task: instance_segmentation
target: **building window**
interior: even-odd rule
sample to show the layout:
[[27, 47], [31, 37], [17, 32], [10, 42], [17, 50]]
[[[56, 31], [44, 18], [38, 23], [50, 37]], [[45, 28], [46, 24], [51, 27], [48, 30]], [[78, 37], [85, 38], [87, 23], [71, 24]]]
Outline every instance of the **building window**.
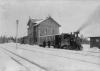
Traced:
[[99, 42], [99, 39], [96, 39], [96, 42]]

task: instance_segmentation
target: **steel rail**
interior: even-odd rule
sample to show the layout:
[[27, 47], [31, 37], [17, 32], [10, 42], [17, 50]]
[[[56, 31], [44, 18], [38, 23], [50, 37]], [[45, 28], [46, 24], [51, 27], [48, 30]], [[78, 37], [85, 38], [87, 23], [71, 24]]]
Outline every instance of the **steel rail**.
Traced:
[[[96, 52], [90, 51], [83, 51], [85, 52], [89, 52], [86, 54], [82, 53], [77, 53], [73, 52], [71, 53], [83, 55], [86, 56], [87, 56], [90, 55], [88, 56], [100, 57], [100, 56], [96, 56], [92, 54], [87, 54], [89, 53], [96, 53], [94, 54], [100, 53], [100, 52]], [[53, 50], [48, 50], [51, 51], [55, 51]], [[21, 48], [19, 49], [23, 49], [25, 48]], [[10, 46], [13, 47], [15, 46]], [[67, 50], [66, 48], [65, 50]], [[73, 50], [72, 49], [72, 51], [73, 51]]]
[[[97, 65], [100, 65], [100, 64], [97, 64], [97, 63], [84, 60], [74, 58], [61, 56], [59, 55], [47, 53], [38, 51], [35, 51], [36, 52], [44, 53], [45, 54], [54, 56], [61, 57], [73, 60], [84, 62]], [[25, 49], [23, 47], [24, 50], [28, 50], [29, 51], [34, 52], [33, 50]], [[22, 49], [22, 48], [21, 48], [21, 49]]]
[[17, 54], [9, 50], [2, 47], [1, 48], [14, 55], [15, 55], [20, 58], [36, 66], [45, 71], [48, 71], [48, 69], [40, 65], [35, 62], [28, 59]]
[[12, 60], [18, 64], [23, 67], [29, 71], [30, 71], [28, 67], [27, 67], [19, 61], [8, 54], [6, 52], [2, 51], [2, 52], [12, 59]]

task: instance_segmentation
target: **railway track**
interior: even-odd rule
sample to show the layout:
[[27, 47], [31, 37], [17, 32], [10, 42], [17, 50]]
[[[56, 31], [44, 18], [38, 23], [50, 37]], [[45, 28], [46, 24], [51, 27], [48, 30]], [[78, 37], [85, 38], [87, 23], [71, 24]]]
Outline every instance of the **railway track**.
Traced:
[[[77, 52], [73, 50], [61, 49], [65, 51], [67, 50], [67, 52], [72, 51], [72, 53], [77, 54], [83, 55], [86, 56], [91, 56], [100, 58], [100, 55], [94, 55], [96, 54], [100, 54], [100, 52], [88, 51], [77, 51]], [[58, 48], [53, 48], [55, 49], [49, 50], [50, 51], [54, 51]], [[83, 54], [83, 52], [84, 52], [84, 53]]]
[[[71, 53], [82, 55], [87, 56], [91, 56], [100, 58], [100, 56], [94, 55], [100, 53], [98, 52], [87, 51], [83, 51], [81, 52], [73, 52]], [[83, 52], [84, 52], [84, 53], [83, 54]]]
[[[98, 65], [100, 65], [100, 64], [94, 62], [83, 60], [75, 58], [73, 58], [65, 56], [58, 55], [45, 52], [33, 50], [26, 49], [24, 48], [19, 48], [33, 53], [36, 52], [44, 54], [49, 55], [60, 57], [62, 57], [68, 59], [79, 61], [88, 63]], [[74, 52], [74, 54], [75, 54], [75, 53]]]
[[[91, 56], [100, 58], [100, 54], [99, 56], [93, 54], [97, 54], [100, 53], [100, 52], [89, 51], [85, 51], [83, 52], [85, 53], [81, 52], [76, 51], [78, 52], [74, 52], [75, 51], [73, 50], [70, 51], [74, 51], [72, 52], [70, 53], [77, 54], [87, 56]], [[55, 49], [51, 50], [48, 51], [55, 51]], [[63, 49], [65, 51], [68, 49]], [[69, 50], [66, 52], [69, 52], [70, 54]], [[13, 47], [15, 46], [10, 46]], [[20, 47], [19, 46], [19, 48], [20, 48]], [[22, 48], [21, 47], [21, 49], [22, 49]]]
[[[48, 69], [36, 63], [35, 62], [28, 59], [17, 54], [9, 50], [2, 47], [0, 47], [0, 48], [4, 50], [3, 52], [8, 56], [15, 62], [19, 64], [19, 65], [24, 67], [27, 71], [32, 71], [25, 65], [23, 64], [25, 63], [22, 63], [17, 59], [13, 57], [15, 56], [21, 59], [22, 60], [26, 61], [31, 64], [34, 65], [39, 68], [43, 70], [44, 71], [50, 71]], [[11, 56], [12, 53], [14, 56]], [[11, 54], [8, 54], [9, 52]], [[6, 52], [4, 52], [5, 50]], [[8, 53], [6, 53], [7, 51]]]
[[[73, 50], [70, 50], [71, 51], [74, 51], [71, 53], [78, 54], [86, 56], [89, 56], [100, 57], [100, 55], [98, 56], [94, 54], [100, 54], [100, 52], [88, 51], [77, 51], [77, 52]], [[65, 51], [67, 50], [66, 48]], [[67, 51], [68, 52], [69, 52], [69, 50]], [[83, 54], [83, 52], [84, 52], [84, 53]]]
[[[57, 56], [57, 57], [65, 58], [65, 59], [71, 59], [71, 60], [75, 60], [81, 62], [89, 63], [89, 64], [95, 64], [95, 65], [99, 65], [100, 66], [100, 64], [99, 63], [91, 62], [91, 61], [81, 60], [82, 59], [72, 58], [73, 57], [61, 56], [61, 55], [51, 54], [51, 53], [42, 52], [43, 51], [29, 50], [29, 49], [21, 48], [20, 46], [19, 49], [22, 49], [34, 53], [34, 52], [42, 53], [42, 54], [47, 54], [47, 55]], [[20, 57], [22, 59], [26, 61], [27, 61], [32, 64], [38, 66], [40, 68], [46, 71], [48, 71], [48, 69], [46, 69], [45, 67], [43, 67], [38, 64], [34, 63], [33, 61], [30, 61], [30, 60], [12, 52], [12, 51], [10, 51], [4, 48], [1, 48], [7, 51], [7, 52], [10, 52], [11, 54], [14, 54], [15, 56]], [[73, 54], [78, 54], [78, 55], [81, 55], [81, 54], [75, 53], [73, 52]], [[14, 58], [11, 58], [16, 61]], [[18, 61], [17, 62], [18, 63]], [[83, 55], [83, 54], [82, 54]], [[39, 65], [39, 66], [38, 65]]]
[[[72, 51], [71, 53], [70, 50], [67, 50], [67, 51], [65, 50], [67, 49], [63, 50], [69, 53], [78, 54], [78, 55], [91, 56], [100, 58], [100, 55], [98, 56], [94, 54], [98, 54], [99, 52], [88, 51], [84, 51], [84, 54], [82, 50], [82, 52], [78, 51], [76, 52], [75, 53], [72, 49], [73, 53]], [[29, 50], [29, 49], [24, 48], [20, 48], [20, 49]], [[45, 50], [48, 51], [56, 51], [54, 49], [52, 50]], [[30, 51], [32, 51], [31, 49]], [[43, 53], [44, 53], [44, 52], [43, 51]]]
[[30, 69], [18, 60], [6, 53], [7, 52], [1, 51], [8, 56], [9, 58], [10, 56], [10, 60], [11, 59], [19, 65], [25, 68], [26, 71], [32, 71]]

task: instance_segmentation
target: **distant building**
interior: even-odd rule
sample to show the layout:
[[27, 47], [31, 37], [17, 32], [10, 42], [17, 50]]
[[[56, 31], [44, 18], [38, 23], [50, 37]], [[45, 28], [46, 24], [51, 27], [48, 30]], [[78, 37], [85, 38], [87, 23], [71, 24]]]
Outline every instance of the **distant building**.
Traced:
[[100, 37], [90, 37], [90, 45], [91, 49], [92, 47], [96, 47], [100, 48]]
[[29, 43], [28, 38], [28, 36], [24, 36], [18, 39], [19, 43], [24, 44], [25, 44]]
[[47, 16], [47, 18], [43, 20], [44, 19], [32, 19], [30, 18], [27, 25], [28, 25], [28, 35], [29, 43], [32, 44], [38, 44], [39, 42], [40, 37], [45, 36], [52, 35], [59, 34], [59, 27], [62, 26], [58, 24], [53, 18], [49, 16], [48, 18]]

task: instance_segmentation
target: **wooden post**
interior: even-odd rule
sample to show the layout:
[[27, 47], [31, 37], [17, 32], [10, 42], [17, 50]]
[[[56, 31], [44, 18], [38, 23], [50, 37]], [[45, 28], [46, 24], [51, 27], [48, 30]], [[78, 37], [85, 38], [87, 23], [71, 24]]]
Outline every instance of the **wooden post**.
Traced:
[[18, 41], [18, 28], [19, 20], [16, 20], [16, 50], [18, 47], [17, 45]]
[[38, 46], [40, 43], [40, 27], [38, 27]]

